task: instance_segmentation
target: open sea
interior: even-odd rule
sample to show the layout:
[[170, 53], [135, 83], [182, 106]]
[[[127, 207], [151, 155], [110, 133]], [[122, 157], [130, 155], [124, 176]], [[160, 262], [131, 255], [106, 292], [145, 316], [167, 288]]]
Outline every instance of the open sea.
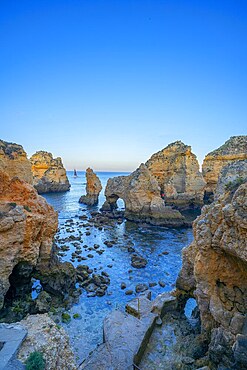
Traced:
[[[181, 254], [183, 247], [189, 245], [193, 238], [192, 229], [170, 229], [162, 227], [145, 226], [126, 221], [121, 224], [116, 223], [112, 226], [106, 225], [101, 231], [92, 226], [87, 237], [85, 228], [79, 226], [79, 216], [84, 215], [90, 216], [89, 210], [99, 210], [105, 199], [104, 190], [108, 179], [120, 175], [128, 175], [128, 173], [96, 172], [102, 183], [103, 189], [100, 195], [98, 206], [89, 207], [78, 202], [81, 195], [85, 194], [86, 181], [85, 172], [77, 172], [79, 177], [73, 178], [73, 171], [67, 172], [71, 187], [70, 191], [63, 193], [56, 193], [44, 194], [45, 198], [54, 208], [58, 212], [59, 224], [58, 238], [64, 238], [71, 235], [78, 236], [81, 230], [83, 243], [89, 247], [98, 243], [105, 253], [98, 255], [94, 250], [90, 251], [93, 257], [79, 263], [77, 261], [73, 262], [74, 266], [85, 263], [97, 273], [104, 271], [108, 273], [111, 281], [105, 296], [101, 297], [88, 297], [85, 291], [81, 294], [79, 303], [74, 305], [68, 312], [72, 316], [77, 313], [81, 315], [81, 319], [72, 319], [70, 323], [62, 325], [70, 336], [71, 344], [75, 352], [79, 364], [103, 339], [103, 319], [113, 309], [124, 309], [126, 302], [135, 297], [135, 293], [130, 296], [125, 295], [125, 291], [120, 288], [122, 281], [126, 284], [128, 289], [135, 291], [136, 284], [162, 281], [166, 284], [163, 288], [158, 284], [150, 289], [152, 293], [152, 299], [160, 293], [174, 289], [175, 282], [182, 263]], [[131, 254], [126, 246], [131, 243], [138, 254], [146, 258], [148, 262], [145, 268], [136, 269], [131, 266]], [[70, 248], [64, 257], [60, 257], [61, 261], [70, 261], [71, 255], [76, 249], [72, 243], [65, 242]], [[107, 248], [103, 241], [117, 239], [117, 243], [111, 248]], [[73, 220], [69, 233], [65, 222], [69, 219]], [[82, 248], [82, 256], [87, 257], [89, 252]], [[124, 207], [123, 201], [118, 200], [119, 209]], [[168, 252], [165, 256], [162, 252]]]

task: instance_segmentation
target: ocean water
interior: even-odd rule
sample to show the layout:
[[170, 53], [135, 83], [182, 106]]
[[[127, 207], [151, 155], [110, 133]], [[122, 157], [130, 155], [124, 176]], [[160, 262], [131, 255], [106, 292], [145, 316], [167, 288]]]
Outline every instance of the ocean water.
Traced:
[[[86, 236], [86, 229], [79, 226], [82, 222], [78, 217], [85, 214], [90, 217], [89, 210], [98, 210], [105, 200], [104, 191], [108, 178], [121, 175], [128, 175], [125, 173], [97, 172], [102, 183], [103, 189], [100, 195], [98, 206], [90, 207], [78, 203], [79, 197], [85, 193], [86, 181], [85, 172], [78, 172], [78, 177], [74, 179], [72, 170], [67, 172], [71, 186], [70, 192], [44, 195], [48, 202], [58, 211], [59, 225], [58, 239], [72, 235], [79, 236], [79, 230], [82, 234], [83, 243], [90, 247], [98, 243], [105, 253], [99, 255], [93, 251], [89, 252], [82, 248], [82, 256], [86, 257], [90, 252], [93, 257], [79, 263], [75, 261], [73, 265], [86, 264], [97, 273], [104, 271], [108, 273], [111, 281], [105, 296], [101, 297], [88, 297], [84, 290], [80, 297], [79, 303], [74, 305], [68, 312], [72, 315], [76, 313], [81, 315], [82, 319], [72, 319], [69, 324], [62, 324], [70, 337], [71, 342], [79, 364], [103, 339], [102, 325], [104, 317], [113, 309], [123, 309], [128, 301], [135, 297], [135, 293], [130, 296], [125, 295], [125, 291], [120, 288], [122, 281], [126, 284], [128, 289], [135, 291], [136, 284], [162, 281], [166, 284], [163, 288], [158, 284], [150, 289], [152, 293], [152, 300], [158, 294], [173, 289], [179, 271], [181, 267], [181, 254], [182, 248], [190, 244], [193, 238], [192, 229], [170, 229], [162, 227], [145, 226], [126, 221], [121, 224], [116, 223], [112, 226], [105, 225], [101, 231], [91, 226], [90, 235]], [[148, 260], [146, 268], [136, 269], [131, 266], [131, 254], [126, 247], [131, 244], [136, 252]], [[71, 255], [75, 250], [74, 244], [66, 242], [70, 249], [64, 257], [60, 257], [61, 261], [70, 261]], [[107, 248], [103, 241], [116, 239], [117, 243], [111, 248]], [[73, 220], [69, 232], [65, 222], [69, 219]], [[124, 207], [123, 201], [118, 200], [119, 209]], [[169, 254], [163, 255], [164, 250]]]

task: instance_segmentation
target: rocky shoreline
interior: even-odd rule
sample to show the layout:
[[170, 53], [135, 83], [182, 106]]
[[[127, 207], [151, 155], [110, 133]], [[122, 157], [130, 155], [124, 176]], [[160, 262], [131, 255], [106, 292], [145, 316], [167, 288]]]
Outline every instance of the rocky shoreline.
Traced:
[[[127, 313], [115, 311], [107, 318], [104, 331], [104, 343], [81, 365], [81, 369], [96, 369], [100, 362], [102, 369], [108, 369], [111, 362], [114, 369], [126, 369], [140, 363], [155, 325], [165, 325], [172, 320], [167, 315], [168, 306], [174, 315], [182, 318], [186, 301], [190, 298], [196, 299], [198, 325], [193, 334], [193, 341], [198, 343], [196, 353], [181, 357], [177, 366], [182, 369], [195, 369], [199, 366], [205, 369], [221, 369], [225, 368], [244, 369], [247, 365], [246, 355], [247, 269], [246, 246], [247, 214], [246, 155], [247, 137], [242, 136], [231, 138], [220, 148], [206, 156], [203, 166], [204, 181], [196, 158], [190, 147], [180, 142], [173, 143], [154, 155], [130, 175], [109, 178], [105, 191], [106, 200], [100, 212], [89, 208], [97, 204], [102, 185], [91, 169], [87, 170], [87, 194], [80, 199], [88, 205], [89, 214], [78, 214], [78, 222], [68, 218], [64, 225], [67, 236], [63, 237], [61, 233], [57, 234], [58, 224], [57, 213], [37, 192], [32, 185], [34, 178], [34, 185], [39, 193], [68, 190], [70, 185], [60, 159], [53, 159], [50, 153], [40, 152], [31, 158], [32, 168], [22, 147], [16, 144], [0, 141], [0, 321], [18, 321], [31, 313], [20, 325], [27, 328], [27, 336], [23, 343], [23, 352], [19, 351], [19, 357], [23, 362], [30, 354], [24, 344], [34, 342], [33, 331], [42, 330], [41, 323], [46, 321], [49, 330], [38, 339], [32, 350], [44, 351], [47, 369], [74, 369], [76, 365], [65, 334], [58, 329], [61, 322], [68, 323], [71, 319], [68, 311], [84, 292], [87, 298], [110, 296], [111, 275], [102, 268], [92, 268], [86, 261], [100, 256], [118, 244], [118, 236], [104, 240], [104, 248], [96, 242], [92, 243], [91, 233], [94, 229], [100, 234], [102, 230], [124, 224], [128, 220], [147, 225], [175, 228], [189, 227], [192, 223], [181, 213], [200, 209], [206, 196], [207, 203], [214, 196], [214, 202], [203, 207], [201, 214], [193, 223], [194, 241], [183, 253], [183, 265], [176, 284], [176, 290], [172, 296], [165, 292], [151, 303], [148, 298], [148, 290], [158, 285], [163, 289], [167, 285], [162, 281], [136, 284], [135, 291], [129, 288], [124, 280], [119, 288], [126, 296], [137, 295], [126, 307]], [[126, 247], [129, 254], [130, 278], [132, 270], [146, 269], [148, 262], [126, 238]], [[129, 347], [125, 350], [132, 355], [121, 358], [128, 326], [135, 328], [136, 336], [130, 340], [135, 349]], [[40, 344], [44, 340], [48, 342], [58, 338], [56, 354], [52, 354], [50, 346], [46, 351]], [[73, 245], [74, 250], [71, 254], [71, 263], [58, 260], [72, 248], [68, 244]], [[35, 299], [29, 299], [35, 282], [41, 287]], [[125, 204], [125, 211], [117, 210], [117, 199], [122, 199]], [[67, 357], [59, 352], [60, 346], [65, 343]], [[115, 331], [117, 327], [122, 333], [117, 339]], [[54, 318], [56, 324], [46, 315], [47, 311]], [[168, 251], [161, 251], [159, 257], [167, 255]], [[89, 245], [82, 240], [86, 237], [90, 239]], [[144, 356], [145, 366], [150, 366]]]

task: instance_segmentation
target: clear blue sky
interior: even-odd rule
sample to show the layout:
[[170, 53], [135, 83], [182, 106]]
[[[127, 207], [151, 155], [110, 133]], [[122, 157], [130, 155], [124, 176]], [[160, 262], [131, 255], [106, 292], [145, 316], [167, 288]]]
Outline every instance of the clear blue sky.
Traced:
[[0, 0], [0, 139], [22, 144], [29, 155], [40, 149], [50, 151], [56, 156], [61, 156], [67, 168], [85, 169], [89, 165], [98, 170], [133, 170], [153, 153], [161, 149], [171, 142], [179, 139], [190, 145], [201, 161], [206, 153], [219, 146], [232, 135], [246, 134], [247, 122], [247, 0], [65, 0]]

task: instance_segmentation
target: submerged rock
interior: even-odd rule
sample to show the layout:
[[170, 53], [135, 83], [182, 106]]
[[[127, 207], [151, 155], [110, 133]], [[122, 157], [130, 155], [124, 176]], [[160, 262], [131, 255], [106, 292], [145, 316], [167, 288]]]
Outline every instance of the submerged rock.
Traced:
[[87, 168], [86, 173], [86, 178], [87, 182], [86, 187], [86, 195], [81, 196], [79, 200], [79, 203], [83, 203], [89, 205], [96, 205], [98, 202], [99, 193], [101, 192], [102, 188], [102, 186], [99, 177], [95, 174], [91, 168]]
[[199, 207], [200, 208], [203, 204], [204, 189], [206, 184], [199, 170], [199, 164], [195, 154], [192, 153], [190, 146], [186, 145], [180, 141], [176, 141], [160, 151], [152, 155], [150, 159], [146, 163], [147, 168], [156, 179], [164, 196], [165, 201], [167, 205], [173, 205], [182, 210]]
[[202, 168], [203, 176], [206, 182], [205, 195], [206, 199], [212, 199], [215, 192], [220, 173], [223, 167], [230, 163], [240, 160], [247, 160], [247, 136], [233, 136], [228, 140], [219, 148], [207, 154], [203, 162]]
[[[216, 366], [230, 368], [242, 369], [246, 367], [244, 351], [247, 349], [238, 345], [239, 335], [246, 335], [247, 287], [247, 182], [241, 185], [237, 184], [232, 188], [226, 189], [224, 194], [209, 206], [205, 206], [202, 210], [202, 214], [196, 220], [193, 225], [194, 233], [194, 240], [190, 246], [183, 251], [183, 266], [177, 281], [177, 288], [181, 293], [180, 298], [182, 303], [187, 297], [195, 297], [200, 311], [202, 330], [208, 334], [209, 342], [209, 357]], [[238, 366], [234, 367], [237, 360]]]
[[157, 181], [145, 165], [142, 163], [138, 169], [128, 176], [120, 176], [109, 179], [105, 191], [106, 200], [102, 208], [103, 211], [112, 211], [117, 208], [117, 200], [120, 198], [124, 200], [125, 206], [125, 218], [132, 221], [150, 223], [148, 224], [176, 227], [184, 226], [185, 222], [184, 218], [179, 211], [175, 210], [170, 207], [165, 206], [164, 202], [160, 195], [160, 189]]
[[62, 192], [70, 190], [70, 184], [66, 174], [66, 171], [63, 165], [61, 158], [53, 158], [52, 154], [45, 151], [38, 151], [30, 158], [31, 166], [32, 164], [33, 182], [34, 186], [39, 194], [50, 192]]

